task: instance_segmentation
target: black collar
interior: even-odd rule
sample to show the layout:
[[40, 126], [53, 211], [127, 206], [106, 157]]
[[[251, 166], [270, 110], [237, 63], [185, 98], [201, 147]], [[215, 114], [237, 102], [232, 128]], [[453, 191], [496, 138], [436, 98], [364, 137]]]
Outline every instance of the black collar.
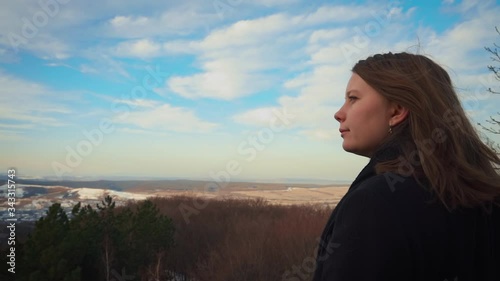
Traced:
[[373, 155], [370, 159], [369, 163], [364, 167], [352, 183], [349, 192], [357, 186], [362, 182], [367, 179], [376, 175], [375, 167], [378, 163], [386, 161], [395, 159], [402, 155], [402, 151], [401, 144], [393, 142], [389, 142], [381, 146]]

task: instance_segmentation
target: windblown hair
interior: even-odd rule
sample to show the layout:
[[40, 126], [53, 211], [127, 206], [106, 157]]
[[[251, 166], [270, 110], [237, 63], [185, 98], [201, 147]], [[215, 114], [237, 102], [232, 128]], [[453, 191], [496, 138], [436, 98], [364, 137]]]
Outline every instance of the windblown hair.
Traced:
[[388, 136], [386, 143], [397, 143], [402, 150], [399, 158], [381, 162], [376, 166], [377, 173], [390, 172], [411, 176], [424, 181], [431, 190], [450, 212], [458, 207], [482, 207], [486, 209], [493, 203], [500, 205], [500, 176], [495, 169], [495, 165], [500, 165], [500, 160], [497, 154], [483, 142], [467, 117], [452, 84], [450, 77], [444, 69], [426, 56], [406, 53], [389, 53], [373, 55], [356, 63], [352, 70], [386, 99], [409, 109], [409, 114], [405, 120], [392, 128], [393, 133]]

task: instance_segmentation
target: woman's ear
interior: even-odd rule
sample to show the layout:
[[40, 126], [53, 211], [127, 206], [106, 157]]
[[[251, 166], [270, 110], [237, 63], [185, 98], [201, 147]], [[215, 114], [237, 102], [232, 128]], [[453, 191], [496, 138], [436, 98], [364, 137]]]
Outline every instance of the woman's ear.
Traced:
[[391, 115], [389, 121], [392, 127], [393, 126], [397, 125], [400, 123], [404, 121], [407, 117], [409, 113], [409, 111], [407, 108], [395, 103], [392, 106]]

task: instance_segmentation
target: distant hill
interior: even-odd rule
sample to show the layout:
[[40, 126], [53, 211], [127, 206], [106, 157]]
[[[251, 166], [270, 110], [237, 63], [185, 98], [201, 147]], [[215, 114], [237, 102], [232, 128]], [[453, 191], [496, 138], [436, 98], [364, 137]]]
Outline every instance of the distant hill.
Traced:
[[67, 180], [57, 181], [38, 179], [19, 179], [18, 177], [17, 182], [19, 184], [33, 185], [50, 186], [62, 186], [74, 188], [84, 188], [82, 187], [90, 188], [109, 189], [119, 191], [123, 190], [128, 188], [137, 186], [140, 181], [110, 181], [106, 180], [90, 181], [77, 181]]
[[[18, 179], [15, 181], [20, 184], [46, 186], [63, 186], [73, 188], [87, 188], [108, 189], [118, 191], [123, 191], [133, 189], [161, 189], [184, 190], [189, 190], [195, 187], [198, 187], [206, 182], [201, 181], [179, 180], [105, 180], [89, 181], [67, 180], [58, 181], [39, 179]], [[7, 177], [3, 177], [2, 181], [6, 181]]]
[[[217, 182], [212, 181], [192, 180], [177, 179], [173, 180], [93, 180], [89, 181], [79, 180], [60, 180], [62, 181], [39, 179], [27, 179], [17, 178], [16, 180], [17, 184], [33, 185], [40, 186], [63, 186], [71, 188], [86, 188], [107, 189], [117, 191], [134, 191], [157, 190], [199, 190], [209, 184], [213, 185]], [[274, 183], [238, 182], [227, 182], [226, 187], [230, 189], [253, 188], [269, 188], [269, 187], [282, 189], [292, 185], [298, 187], [318, 187], [326, 185], [342, 185], [340, 184], [326, 184], [311, 184], [304, 180], [299, 180], [298, 182], [290, 183]], [[7, 176], [0, 176], [2, 182], [7, 181]]]

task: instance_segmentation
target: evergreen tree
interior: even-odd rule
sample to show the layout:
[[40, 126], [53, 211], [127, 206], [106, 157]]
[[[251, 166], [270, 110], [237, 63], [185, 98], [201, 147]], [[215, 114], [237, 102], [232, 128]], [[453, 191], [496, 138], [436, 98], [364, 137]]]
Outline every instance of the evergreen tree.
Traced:
[[154, 277], [158, 281], [162, 276], [162, 262], [167, 250], [173, 243], [174, 228], [171, 220], [160, 214], [157, 207], [150, 201], [145, 201], [137, 204], [133, 212], [130, 207], [116, 210], [113, 198], [107, 195], [95, 210], [89, 205], [82, 207], [79, 202], [71, 211], [71, 221], [58, 203], [52, 205], [45, 216], [36, 223], [35, 228], [23, 248], [22, 267], [16, 277], [17, 280], [34, 281], [44, 280], [57, 281], [73, 281], [116, 280], [116, 273], [121, 269], [126, 269], [128, 276]]
[[51, 206], [47, 212], [46, 216], [39, 219], [36, 224], [34, 232], [30, 235], [26, 244], [23, 261], [21, 263], [23, 268], [22, 272], [30, 273], [23, 279], [32, 281], [39, 280], [64, 280], [66, 273], [72, 271], [68, 264], [67, 257], [69, 253], [68, 250], [61, 246], [61, 241], [65, 238], [68, 233], [69, 227], [69, 222], [68, 218], [60, 204], [56, 203]]
[[70, 230], [66, 238], [62, 242], [66, 248], [72, 249], [72, 263], [80, 270], [76, 270], [68, 275], [75, 276], [80, 272], [81, 280], [101, 280], [98, 260], [100, 256], [100, 251], [99, 242], [101, 237], [102, 229], [98, 212], [89, 205], [83, 206], [82, 208], [80, 202], [73, 208], [72, 213], [73, 216], [70, 222]]
[[166, 250], [173, 244], [173, 240], [174, 228], [171, 219], [159, 213], [158, 208], [149, 199], [138, 204], [138, 206], [131, 218], [131, 224], [127, 225], [127, 229], [131, 234], [125, 239], [124, 243], [133, 255], [129, 255], [125, 260], [126, 267], [140, 274], [146, 274], [148, 267], [157, 267], [158, 261], [162, 259]]

